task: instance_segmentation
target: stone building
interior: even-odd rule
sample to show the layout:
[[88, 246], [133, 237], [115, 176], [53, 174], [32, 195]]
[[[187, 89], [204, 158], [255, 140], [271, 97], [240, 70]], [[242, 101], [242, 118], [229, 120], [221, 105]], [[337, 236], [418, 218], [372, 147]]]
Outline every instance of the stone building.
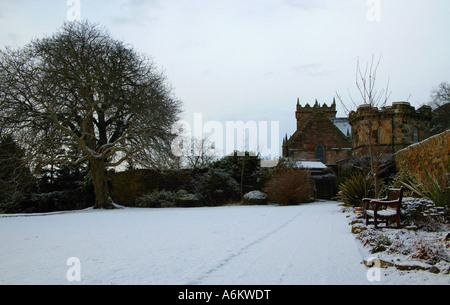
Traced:
[[336, 103], [334, 99], [330, 107], [326, 104], [321, 105], [316, 101], [314, 105], [301, 106], [297, 99], [297, 109], [295, 114], [297, 122], [297, 130], [290, 138], [286, 136], [283, 142], [283, 156], [298, 160], [313, 160], [320, 161], [329, 166], [335, 165], [340, 161], [353, 156], [365, 155], [369, 153], [369, 141], [371, 140], [375, 151], [384, 154], [394, 154], [410, 145], [424, 140], [430, 137], [430, 124], [432, 117], [432, 109], [428, 106], [423, 106], [417, 110], [407, 102], [397, 102], [381, 109], [367, 105], [363, 105], [349, 114], [349, 118], [336, 118]]
[[296, 132], [289, 138], [286, 136], [283, 142], [283, 156], [291, 158], [295, 160], [317, 160], [329, 166], [336, 165], [338, 161], [349, 157], [351, 150], [351, 129], [348, 118], [336, 118], [336, 104], [335, 99], [330, 107], [326, 104], [320, 106], [317, 100], [313, 106], [307, 105], [303, 107], [297, 99], [297, 108], [296, 112], [297, 128]]
[[[301, 106], [299, 100], [297, 100], [296, 118], [297, 122], [297, 131], [288, 139], [287, 134], [283, 141], [283, 156], [290, 158], [295, 161], [319, 161], [336, 172], [338, 164], [343, 163], [351, 157], [369, 154], [369, 141], [372, 140], [374, 151], [379, 158], [383, 155], [393, 154], [415, 143], [422, 141], [430, 136], [430, 123], [432, 115], [431, 107], [425, 106], [417, 110], [408, 103], [404, 102], [395, 103], [391, 106], [380, 109], [364, 105], [349, 114], [349, 118], [337, 118], [336, 104], [334, 99], [331, 107], [326, 104], [320, 106], [316, 99], [315, 105]], [[327, 179], [333, 175], [328, 175], [327, 170], [312, 171], [312, 176], [317, 198], [324, 199], [330, 199], [336, 192], [334, 181]]]
[[432, 116], [432, 109], [428, 106], [424, 106], [417, 110], [406, 102], [396, 102], [391, 106], [380, 109], [366, 105], [360, 106], [357, 110], [349, 113], [349, 120], [352, 130], [352, 156], [368, 155], [370, 140], [376, 154], [394, 154], [412, 144], [417, 143], [426, 139], [430, 136], [430, 123]]

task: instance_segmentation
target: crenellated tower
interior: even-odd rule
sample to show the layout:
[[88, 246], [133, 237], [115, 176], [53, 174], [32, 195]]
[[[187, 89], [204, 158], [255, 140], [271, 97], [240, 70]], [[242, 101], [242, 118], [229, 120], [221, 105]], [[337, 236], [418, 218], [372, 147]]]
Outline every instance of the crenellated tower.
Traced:
[[326, 117], [331, 118], [335, 118], [337, 114], [336, 108], [336, 104], [335, 97], [331, 106], [328, 106], [326, 103], [321, 106], [317, 100], [316, 98], [314, 106], [310, 106], [308, 102], [304, 107], [300, 105], [300, 101], [298, 97], [297, 102], [297, 109], [296, 113], [297, 125], [297, 130], [301, 129], [306, 120], [314, 113], [320, 111], [324, 113]]

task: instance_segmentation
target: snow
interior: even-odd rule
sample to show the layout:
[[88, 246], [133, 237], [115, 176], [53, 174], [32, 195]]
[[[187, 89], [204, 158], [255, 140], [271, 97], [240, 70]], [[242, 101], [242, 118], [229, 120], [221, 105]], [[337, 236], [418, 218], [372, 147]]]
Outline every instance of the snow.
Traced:
[[[394, 268], [382, 269], [380, 281], [370, 282], [367, 275], [370, 269], [362, 264], [362, 260], [368, 257], [367, 251], [349, 230], [348, 219], [336, 202], [322, 201], [304, 205], [283, 207], [274, 205], [262, 206], [229, 206], [210, 208], [172, 209], [149, 209], [123, 208], [115, 210], [96, 210], [90, 209], [74, 212], [41, 214], [36, 216], [22, 215], [0, 215], [0, 284], [195, 284], [235, 285], [298, 284], [450, 284], [450, 276], [422, 271], [399, 271]], [[68, 263], [79, 262], [80, 281], [69, 282], [67, 274], [73, 266]]]
[[330, 118], [330, 119], [335, 126], [346, 136], [351, 135], [351, 126], [348, 118]]
[[321, 162], [317, 161], [296, 161], [296, 167], [300, 168], [311, 169], [327, 169], [327, 166]]
[[250, 199], [263, 200], [267, 199], [267, 195], [264, 193], [260, 191], [253, 191], [246, 193], [244, 196], [245, 199]]

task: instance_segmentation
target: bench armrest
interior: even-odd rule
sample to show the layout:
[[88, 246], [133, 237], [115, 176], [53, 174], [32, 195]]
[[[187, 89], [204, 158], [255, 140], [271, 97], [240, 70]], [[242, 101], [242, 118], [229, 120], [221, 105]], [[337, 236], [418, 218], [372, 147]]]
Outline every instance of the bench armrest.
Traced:
[[379, 207], [384, 206], [393, 205], [397, 208], [398, 208], [400, 203], [399, 200], [386, 201], [378, 200], [372, 200], [370, 203], [370, 205], [375, 205], [375, 211], [377, 211]]
[[367, 209], [370, 207], [368, 206], [375, 204], [375, 202], [379, 202], [381, 204], [385, 202], [387, 202], [387, 196], [386, 198], [380, 199], [367, 198], [363, 198], [362, 201], [366, 208]]
[[371, 199], [370, 204], [385, 205], [394, 204], [398, 204], [399, 202], [399, 200], [386, 201], [384, 200], [372, 200]]

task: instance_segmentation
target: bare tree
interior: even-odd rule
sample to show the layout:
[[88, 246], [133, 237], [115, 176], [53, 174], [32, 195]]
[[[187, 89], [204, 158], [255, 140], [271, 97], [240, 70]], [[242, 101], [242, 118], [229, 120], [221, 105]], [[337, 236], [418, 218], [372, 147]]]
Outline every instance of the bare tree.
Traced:
[[433, 109], [433, 117], [431, 123], [431, 134], [434, 135], [438, 134], [447, 130], [450, 128], [450, 84], [447, 82], [442, 82], [439, 86], [439, 88], [433, 90], [432, 92], [430, 105]]
[[214, 144], [209, 138], [199, 139], [201, 138], [192, 138], [185, 141], [191, 141], [192, 147], [186, 147], [187, 151], [183, 154], [183, 160], [188, 168], [195, 169], [204, 168], [213, 162], [216, 158], [217, 151], [213, 148]]
[[[385, 151], [388, 145], [379, 145], [378, 140], [378, 131], [382, 117], [377, 109], [385, 107], [391, 94], [389, 90], [389, 80], [385, 88], [377, 89], [377, 72], [381, 61], [381, 57], [376, 63], [373, 55], [370, 64], [366, 64], [364, 70], [361, 67], [360, 62], [358, 58], [356, 73], [356, 87], [358, 91], [360, 103], [356, 103], [350, 94], [350, 98], [355, 108], [361, 105], [366, 106], [368, 110], [367, 121], [367, 126], [363, 132], [365, 133], [364, 138], [368, 147], [368, 153], [370, 157], [370, 163], [371, 167], [369, 175], [370, 175], [375, 186], [375, 194], [378, 195], [378, 188], [379, 190], [378, 180], [380, 163], [385, 153]], [[343, 101], [341, 96], [337, 94], [338, 98], [349, 116], [351, 117], [352, 113]]]
[[[50, 37], [33, 41], [22, 49], [15, 50], [7, 49], [0, 51], [0, 127], [13, 133], [21, 145], [25, 145], [26, 151], [36, 171], [49, 163], [60, 163], [76, 165], [88, 163], [96, 197], [95, 208], [113, 208], [105, 176], [105, 169], [118, 166], [128, 159], [145, 166], [152, 165], [159, 156], [170, 154], [170, 144], [172, 137], [171, 126], [178, 118], [181, 103], [174, 96], [164, 76], [147, 57], [136, 52], [129, 46], [112, 38], [104, 29], [86, 22], [65, 23], [60, 31]], [[48, 152], [56, 148], [61, 152], [57, 155]]]
[[439, 88], [433, 90], [431, 98], [432, 98], [432, 101], [430, 105], [431, 106], [435, 109], [447, 104], [450, 103], [450, 83], [446, 82], [442, 82], [439, 86]]

